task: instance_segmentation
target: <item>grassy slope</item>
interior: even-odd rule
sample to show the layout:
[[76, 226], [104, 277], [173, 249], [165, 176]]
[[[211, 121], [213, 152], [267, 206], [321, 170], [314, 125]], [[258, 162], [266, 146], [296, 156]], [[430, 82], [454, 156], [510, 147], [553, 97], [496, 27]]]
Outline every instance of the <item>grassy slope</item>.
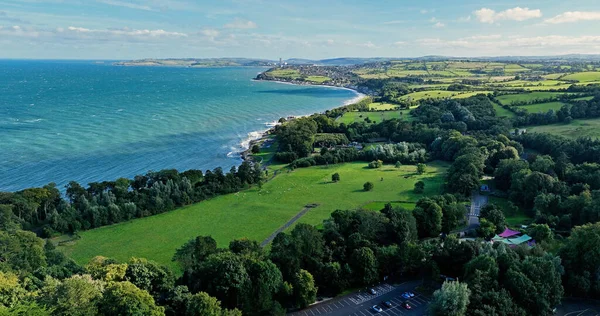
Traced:
[[544, 113], [552, 109], [552, 110], [557, 111], [565, 104], [561, 102], [549, 102], [547, 103], [542, 103], [523, 106], [519, 106], [519, 108], [523, 108], [527, 110], [528, 112], [533, 113], [544, 112]]
[[508, 105], [515, 101], [519, 102], [523, 101], [527, 101], [535, 99], [545, 99], [553, 97], [560, 95], [560, 93], [548, 92], [531, 92], [533, 93], [515, 94], [503, 95], [496, 98], [503, 104]]
[[397, 106], [399, 105], [389, 103], [381, 102], [375, 102], [370, 104], [369, 105], [369, 109], [372, 110], [380, 111], [393, 110], [399, 107]]
[[573, 80], [581, 82], [585, 82], [600, 81], [600, 72], [580, 72], [582, 73], [577, 73], [565, 76], [566, 77], [564, 77], [560, 79], [567, 80]]
[[530, 131], [534, 132], [555, 134], [571, 138], [586, 137], [590, 137], [600, 139], [600, 119], [588, 119], [584, 120], [575, 120], [568, 124], [556, 124], [540, 126], [531, 127]]
[[[94, 256], [101, 255], [124, 261], [133, 256], [142, 257], [175, 267], [171, 260], [175, 250], [191, 238], [200, 235], [210, 235], [217, 240], [219, 246], [226, 246], [230, 240], [244, 237], [261, 241], [289, 220], [307, 204], [316, 202], [320, 206], [311, 210], [299, 221], [315, 225], [329, 217], [331, 212], [337, 209], [348, 209], [357, 208], [372, 201], [417, 201], [422, 195], [413, 194], [414, 183], [422, 179], [426, 185], [426, 194], [439, 194], [443, 176], [448, 164], [437, 162], [428, 164], [428, 172], [421, 176], [415, 174], [415, 166], [406, 165], [399, 169], [389, 166], [378, 169], [366, 169], [366, 163], [354, 163], [335, 165], [328, 168], [321, 166], [297, 170], [289, 173], [282, 173], [264, 185], [262, 190], [255, 188], [234, 194], [222, 196], [174, 211], [154, 216], [83, 232], [80, 240], [60, 247], [78, 263], [84, 263]], [[367, 180], [376, 184], [372, 192], [363, 192], [362, 187]], [[330, 183], [331, 174], [336, 172], [340, 174], [342, 180], [338, 183]]]
[[[340, 123], [350, 124], [356, 122], [364, 121], [364, 119], [368, 117], [372, 121], [374, 121], [378, 123], [384, 120], [387, 120], [395, 118], [402, 118], [408, 121], [412, 121], [414, 118], [410, 114], [410, 110], [397, 110], [395, 111], [389, 111], [367, 112], [346, 112], [339, 120]], [[401, 111], [404, 114], [400, 115]]]

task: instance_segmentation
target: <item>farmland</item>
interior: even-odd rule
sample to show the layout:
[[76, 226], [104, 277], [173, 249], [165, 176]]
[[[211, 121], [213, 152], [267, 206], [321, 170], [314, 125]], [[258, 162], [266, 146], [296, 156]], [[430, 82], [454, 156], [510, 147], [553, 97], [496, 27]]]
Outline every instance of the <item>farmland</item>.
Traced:
[[555, 124], [542, 126], [538, 126], [531, 128], [531, 132], [546, 133], [559, 135], [575, 139], [581, 137], [590, 137], [596, 139], [600, 139], [600, 119], [588, 119], [584, 120], [575, 120], [568, 124]]
[[529, 93], [511, 94], [503, 95], [496, 98], [504, 105], [509, 105], [514, 102], [529, 102], [537, 100], [543, 100], [557, 97], [561, 95], [561, 93], [551, 92], [533, 92]]
[[411, 121], [414, 119], [410, 114], [410, 110], [395, 110], [391, 111], [380, 111], [362, 112], [364, 111], [347, 112], [341, 117], [337, 120], [341, 123], [350, 124], [354, 122], [359, 122], [364, 121], [368, 118], [371, 123], [375, 123], [380, 122], [384, 120], [395, 119], [393, 118], [400, 119]]
[[[101, 255], [124, 261], [133, 256], [146, 258], [176, 268], [171, 259], [176, 249], [190, 239], [199, 235], [210, 235], [218, 242], [219, 246], [225, 246], [233, 239], [245, 237], [261, 241], [292, 218], [308, 204], [318, 204], [317, 208], [312, 209], [298, 221], [315, 225], [329, 217], [331, 212], [337, 209], [349, 209], [356, 208], [374, 201], [402, 201], [415, 202], [422, 196], [440, 193], [443, 175], [447, 167], [447, 163], [437, 162], [429, 163], [426, 174], [417, 176], [415, 166], [405, 165], [400, 168], [387, 165], [379, 169], [367, 169], [366, 163], [358, 162], [324, 167], [314, 167], [296, 170], [288, 173], [283, 171], [272, 180], [264, 184], [261, 189], [257, 188], [222, 196], [170, 212], [79, 233], [82, 239], [64, 244], [61, 249], [79, 263], [84, 263], [94, 256]], [[415, 194], [413, 191], [414, 183], [420, 180], [425, 182], [425, 194]], [[364, 193], [362, 186], [368, 180], [375, 184], [374, 191]], [[331, 183], [331, 174], [340, 173], [341, 181], [337, 183]]]

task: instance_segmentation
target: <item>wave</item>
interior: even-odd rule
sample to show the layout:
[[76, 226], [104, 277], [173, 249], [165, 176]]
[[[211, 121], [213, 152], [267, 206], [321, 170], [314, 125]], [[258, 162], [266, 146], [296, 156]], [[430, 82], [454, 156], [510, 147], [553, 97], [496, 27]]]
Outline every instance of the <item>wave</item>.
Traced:
[[232, 158], [238, 158], [241, 154], [243, 152], [249, 149], [250, 147], [250, 143], [263, 137], [264, 133], [268, 131], [270, 129], [267, 129], [263, 130], [250, 132], [248, 133], [246, 138], [245, 138], [239, 143], [238, 147], [231, 147], [229, 152], [227, 153], [227, 157]]

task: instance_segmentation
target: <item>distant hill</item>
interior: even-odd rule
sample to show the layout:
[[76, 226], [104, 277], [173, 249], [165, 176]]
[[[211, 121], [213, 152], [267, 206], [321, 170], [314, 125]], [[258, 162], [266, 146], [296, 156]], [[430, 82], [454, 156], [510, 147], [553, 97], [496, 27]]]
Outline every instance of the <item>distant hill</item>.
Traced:
[[[539, 61], [550, 62], [554, 61], [559, 62], [596, 61], [600, 61], [600, 54], [571, 54], [567, 55], [547, 56], [507, 56], [485, 57], [465, 57], [437, 56], [433, 55], [427, 56], [407, 58], [403, 57], [384, 57], [362, 58], [346, 57], [316, 60], [297, 58], [291, 58], [283, 61], [289, 65], [310, 65], [333, 66], [342, 66], [359, 65], [377, 62], [385, 62], [393, 60], [415, 60], [434, 61], [445, 60], [498, 61], [507, 61], [512, 62], [519, 61], [530, 62]], [[268, 67], [275, 66], [279, 64], [278, 60], [244, 58], [172, 58], [168, 59], [145, 59], [115, 62], [114, 65], [129, 66], [159, 66], [182, 67]]]

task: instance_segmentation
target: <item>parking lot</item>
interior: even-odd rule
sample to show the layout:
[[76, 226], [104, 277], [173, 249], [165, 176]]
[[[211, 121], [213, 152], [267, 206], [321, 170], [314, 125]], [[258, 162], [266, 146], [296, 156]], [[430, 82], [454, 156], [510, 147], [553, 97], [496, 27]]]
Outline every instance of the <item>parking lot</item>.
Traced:
[[[388, 316], [397, 315], [425, 315], [430, 298], [417, 294], [414, 298], [408, 299], [403, 299], [400, 295], [405, 292], [413, 290], [420, 282], [414, 281], [400, 284], [396, 286], [388, 284], [382, 284], [373, 288], [377, 291], [377, 295], [373, 295], [365, 291], [353, 293], [342, 297], [316, 304], [303, 310], [292, 313], [289, 315], [299, 316], [338, 315], [353, 316], [384, 315]], [[373, 304], [382, 307], [383, 311], [380, 314], [372, 309]], [[405, 301], [409, 303], [412, 307], [409, 311], [400, 305]], [[381, 304], [385, 301], [392, 302], [392, 308], [387, 308]]]

